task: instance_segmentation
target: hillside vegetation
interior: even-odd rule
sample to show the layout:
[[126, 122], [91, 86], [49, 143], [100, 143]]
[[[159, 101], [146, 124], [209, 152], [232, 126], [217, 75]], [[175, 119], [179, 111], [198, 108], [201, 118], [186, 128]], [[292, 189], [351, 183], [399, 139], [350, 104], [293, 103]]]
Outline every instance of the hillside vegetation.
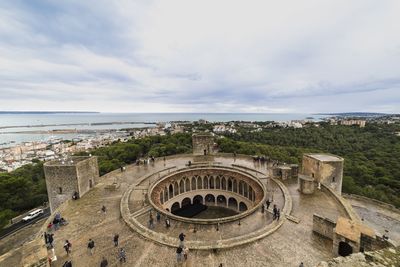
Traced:
[[[277, 128], [265, 129], [260, 132], [252, 132], [247, 129], [240, 129], [238, 133], [217, 140], [221, 152], [239, 153], [251, 155], [264, 155], [270, 158], [289, 163], [301, 163], [302, 154], [308, 152], [323, 152], [336, 154], [345, 158], [343, 192], [357, 194], [383, 201], [400, 207], [400, 137], [394, 134], [400, 131], [400, 125], [370, 124], [363, 128], [344, 126], [331, 126], [323, 123], [320, 127], [309, 127], [300, 129], [286, 128]], [[11, 173], [0, 173], [0, 227], [6, 225], [9, 219], [20, 213], [38, 206], [47, 200], [47, 195], [42, 162], [37, 161], [36, 163], [24, 166]], [[90, 152], [98, 157], [100, 173], [101, 175], [131, 163], [142, 157], [151, 156], [158, 157], [191, 152], [192, 148], [191, 133], [149, 137], [122, 143], [117, 142], [106, 147], [96, 149]], [[81, 156], [89, 153], [80, 153]]]
[[279, 128], [267, 129], [260, 132], [252, 132], [242, 129], [238, 133], [219, 140], [219, 144], [221, 152], [234, 152], [253, 155], [265, 155], [271, 158], [290, 163], [301, 163], [302, 154], [306, 152], [324, 152], [339, 155], [345, 159], [344, 169], [343, 192], [361, 195], [383, 201], [400, 207], [400, 137], [394, 133], [400, 132], [400, 124], [389, 125], [381, 124], [369, 124], [364, 128], [345, 126], [333, 126], [322, 123], [320, 127], [308, 127], [299, 129], [287, 128]]

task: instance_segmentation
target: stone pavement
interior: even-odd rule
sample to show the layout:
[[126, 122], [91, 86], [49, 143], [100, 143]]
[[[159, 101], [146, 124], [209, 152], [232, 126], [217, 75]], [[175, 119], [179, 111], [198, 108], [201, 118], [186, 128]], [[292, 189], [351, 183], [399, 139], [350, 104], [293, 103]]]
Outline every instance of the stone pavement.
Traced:
[[[158, 245], [150, 241], [145, 240], [129, 228], [122, 220], [119, 207], [122, 194], [131, 184], [138, 182], [140, 177], [170, 166], [184, 166], [188, 160], [194, 160], [191, 156], [170, 157], [164, 164], [163, 160], [157, 161], [154, 165], [140, 166], [128, 166], [126, 172], [115, 171], [100, 178], [100, 183], [91, 191], [77, 201], [69, 201], [60, 208], [61, 215], [69, 221], [68, 225], [55, 232], [55, 250], [59, 260], [53, 266], [61, 266], [66, 259], [72, 259], [73, 266], [84, 267], [98, 266], [103, 256], [107, 258], [111, 266], [119, 266], [117, 255], [118, 249], [113, 246], [113, 235], [117, 232], [120, 236], [120, 247], [125, 248], [127, 256], [126, 266], [177, 266], [174, 248]], [[335, 220], [338, 215], [346, 216], [345, 212], [329, 194], [322, 190], [311, 196], [300, 195], [297, 189], [297, 184], [295, 180], [285, 183], [293, 199], [293, 207], [292, 214], [301, 220], [298, 224], [286, 220], [280, 228], [270, 235], [256, 242], [243, 246], [225, 250], [211, 251], [190, 251], [188, 261], [182, 266], [218, 266], [221, 262], [224, 266], [297, 266], [302, 260], [306, 266], [315, 266], [319, 261], [331, 259], [331, 243], [317, 236], [312, 233], [312, 214], [316, 213]], [[251, 159], [237, 158], [235, 164], [260, 169], [264, 174], [267, 170], [265, 166], [254, 164]], [[199, 238], [205, 238], [192, 233], [188, 228], [180, 229], [181, 225], [175, 225], [170, 231], [170, 235], [176, 235], [183, 230], [187, 235], [188, 240]], [[241, 227], [250, 232], [252, 225], [261, 222], [261, 213], [256, 212], [255, 217], [250, 217]], [[67, 238], [72, 244], [72, 255], [67, 256], [62, 246]], [[87, 249], [87, 243], [90, 237], [94, 240], [96, 247], [94, 255], [90, 255]], [[235, 225], [227, 232], [223, 227], [218, 234], [234, 235], [239, 226]], [[234, 164], [234, 158], [216, 157], [215, 161], [219, 161], [225, 164]], [[117, 181], [121, 186], [115, 191], [106, 190], [105, 186]], [[101, 212], [102, 204], [108, 208], [106, 213]], [[210, 232], [209, 238], [216, 232]]]
[[400, 210], [393, 208], [386, 204], [377, 202], [369, 199], [365, 199], [361, 197], [347, 197], [347, 201], [350, 202], [353, 208], [358, 214], [361, 219], [369, 226], [375, 229], [376, 233], [380, 235], [385, 234], [385, 230], [389, 230], [388, 235], [390, 239], [395, 245], [400, 246]]

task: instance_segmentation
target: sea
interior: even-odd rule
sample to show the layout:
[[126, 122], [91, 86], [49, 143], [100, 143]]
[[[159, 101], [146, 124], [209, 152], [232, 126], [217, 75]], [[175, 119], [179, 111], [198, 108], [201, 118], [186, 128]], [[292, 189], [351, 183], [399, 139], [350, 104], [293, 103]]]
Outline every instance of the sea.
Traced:
[[[6, 147], [15, 145], [23, 142], [40, 141], [45, 141], [53, 138], [70, 140], [87, 135], [96, 135], [98, 130], [116, 130], [132, 128], [155, 127], [157, 122], [190, 121], [195, 121], [202, 119], [212, 122], [245, 121], [284, 121], [310, 119], [319, 120], [327, 116], [314, 114], [274, 113], [0, 113], [0, 147]], [[80, 133], [66, 133], [62, 130], [79, 130]], [[58, 129], [59, 133], [53, 131]], [[86, 131], [89, 133], [81, 133]]]

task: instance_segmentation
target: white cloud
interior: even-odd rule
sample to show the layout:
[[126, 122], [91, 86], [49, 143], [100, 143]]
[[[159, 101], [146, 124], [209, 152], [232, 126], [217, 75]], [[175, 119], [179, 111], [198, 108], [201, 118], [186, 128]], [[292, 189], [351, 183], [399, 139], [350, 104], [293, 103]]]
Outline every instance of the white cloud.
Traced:
[[32, 2], [14, 2], [0, 4], [0, 18], [8, 23], [0, 24], [0, 110], [72, 110], [182, 112], [302, 112], [371, 111], [400, 112], [400, 98], [398, 94], [400, 82], [400, 18], [397, 13], [400, 8], [398, 1], [240, 1], [172, 1], [105, 1], [41, 2], [39, 7]]

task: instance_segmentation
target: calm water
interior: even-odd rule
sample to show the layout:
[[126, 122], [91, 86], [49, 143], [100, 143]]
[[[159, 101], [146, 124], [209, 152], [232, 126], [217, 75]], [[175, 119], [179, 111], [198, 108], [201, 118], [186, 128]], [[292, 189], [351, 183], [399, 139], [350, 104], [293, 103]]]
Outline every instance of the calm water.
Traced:
[[[282, 114], [260, 113], [88, 113], [70, 113], [72, 114], [61, 113], [55, 114], [0, 114], [0, 146], [4, 146], [12, 141], [16, 143], [31, 141], [36, 141], [49, 139], [54, 133], [49, 134], [43, 133], [24, 133], [22, 132], [71, 129], [86, 130], [115, 129], [131, 128], [150, 127], [155, 125], [145, 123], [179, 121], [196, 121], [200, 119], [204, 119], [213, 122], [240, 121], [282, 121], [299, 120], [311, 117], [318, 119], [325, 117], [321, 115], [303, 114]], [[57, 134], [56, 138], [71, 139], [77, 137], [77, 134]], [[119, 124], [96, 125], [90, 125], [93, 123], [117, 123]], [[54, 126], [43, 126], [45, 125], [56, 125]], [[3, 128], [12, 126], [14, 128]], [[59, 125], [61, 124], [69, 124], [67, 125]]]

